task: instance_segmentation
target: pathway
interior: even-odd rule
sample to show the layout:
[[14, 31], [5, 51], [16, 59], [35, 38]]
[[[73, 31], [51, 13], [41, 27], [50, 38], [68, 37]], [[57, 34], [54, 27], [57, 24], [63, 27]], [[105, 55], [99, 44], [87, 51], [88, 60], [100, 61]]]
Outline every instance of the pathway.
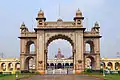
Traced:
[[74, 75], [35, 75], [30, 78], [26, 79], [19, 79], [22, 80], [102, 80], [102, 79], [90, 76]]

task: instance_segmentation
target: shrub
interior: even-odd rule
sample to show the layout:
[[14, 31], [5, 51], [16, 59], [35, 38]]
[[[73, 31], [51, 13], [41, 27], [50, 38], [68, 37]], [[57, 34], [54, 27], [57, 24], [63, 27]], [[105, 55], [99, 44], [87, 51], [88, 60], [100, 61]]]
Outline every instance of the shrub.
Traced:
[[15, 74], [21, 74], [21, 72], [20, 71], [16, 71]]
[[21, 70], [21, 73], [30, 73], [30, 71], [28, 70]]
[[119, 69], [118, 74], [120, 74], [120, 70]]
[[85, 72], [90, 73], [92, 73], [92, 69], [85, 69]]
[[103, 73], [103, 69], [100, 69], [100, 73]]
[[40, 74], [40, 72], [35, 72], [36, 75]]

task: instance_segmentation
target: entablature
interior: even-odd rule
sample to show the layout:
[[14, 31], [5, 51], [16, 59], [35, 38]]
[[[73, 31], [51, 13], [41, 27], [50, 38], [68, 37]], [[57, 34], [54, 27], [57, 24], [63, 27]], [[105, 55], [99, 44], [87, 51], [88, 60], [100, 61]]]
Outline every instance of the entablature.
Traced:
[[100, 36], [98, 32], [92, 32], [86, 31], [88, 32], [84, 32], [84, 38], [101, 38], [103, 36]]
[[37, 36], [36, 32], [24, 32], [26, 33], [21, 33], [21, 36], [18, 38], [37, 38]]

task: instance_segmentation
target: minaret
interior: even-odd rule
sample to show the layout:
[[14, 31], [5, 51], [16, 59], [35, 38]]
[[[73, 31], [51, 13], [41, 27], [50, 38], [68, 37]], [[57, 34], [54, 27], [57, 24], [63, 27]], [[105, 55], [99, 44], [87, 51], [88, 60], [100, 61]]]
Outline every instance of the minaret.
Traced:
[[82, 18], [82, 13], [79, 8], [76, 13], [76, 17], [75, 15], [74, 20], [76, 26], [82, 26], [82, 21], [84, 18], [83, 16]]
[[40, 8], [40, 12], [39, 10], [38, 15], [36, 19], [38, 23], [37, 26], [40, 27], [45, 25], [45, 22], [46, 18], [44, 17], [44, 13]]

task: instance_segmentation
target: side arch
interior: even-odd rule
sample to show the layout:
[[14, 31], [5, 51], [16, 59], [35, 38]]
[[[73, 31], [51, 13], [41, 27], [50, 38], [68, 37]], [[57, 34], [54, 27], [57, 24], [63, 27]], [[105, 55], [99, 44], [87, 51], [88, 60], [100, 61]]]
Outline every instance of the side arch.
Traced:
[[94, 41], [90, 40], [86, 40], [85, 43], [85, 52], [88, 53], [94, 53]]
[[36, 53], [36, 45], [34, 40], [28, 40], [26, 43], [26, 53], [28, 54], [32, 54]]

